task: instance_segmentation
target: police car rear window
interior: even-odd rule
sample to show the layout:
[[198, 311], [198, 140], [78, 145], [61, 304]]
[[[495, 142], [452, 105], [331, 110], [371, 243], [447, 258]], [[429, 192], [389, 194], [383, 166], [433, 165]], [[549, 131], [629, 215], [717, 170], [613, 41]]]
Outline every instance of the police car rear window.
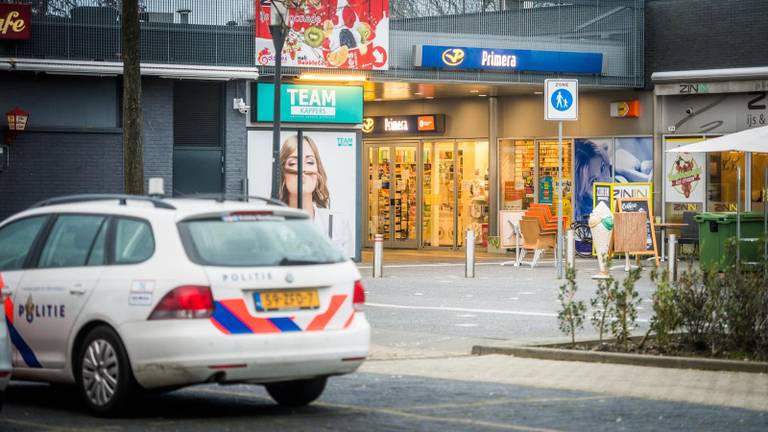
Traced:
[[187, 254], [192, 261], [203, 265], [239, 267], [305, 265], [337, 263], [345, 260], [344, 254], [335, 246], [306, 218], [291, 218], [266, 215], [262, 216], [242, 217], [225, 216], [220, 218], [186, 221], [179, 223], [179, 228]]

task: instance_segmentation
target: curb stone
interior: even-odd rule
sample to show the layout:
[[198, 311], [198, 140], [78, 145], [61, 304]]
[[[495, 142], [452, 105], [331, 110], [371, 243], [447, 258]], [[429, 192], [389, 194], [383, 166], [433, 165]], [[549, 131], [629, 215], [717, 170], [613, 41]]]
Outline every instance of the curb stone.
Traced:
[[550, 360], [591, 362], [653, 367], [658, 367], [682, 369], [697, 369], [701, 370], [758, 373], [768, 374], [768, 362], [754, 362], [727, 360], [692, 358], [668, 356], [656, 356], [644, 354], [631, 354], [574, 350], [525, 346], [509, 347], [474, 345], [471, 351], [473, 355], [489, 355], [496, 354], [509, 355], [517, 357]]

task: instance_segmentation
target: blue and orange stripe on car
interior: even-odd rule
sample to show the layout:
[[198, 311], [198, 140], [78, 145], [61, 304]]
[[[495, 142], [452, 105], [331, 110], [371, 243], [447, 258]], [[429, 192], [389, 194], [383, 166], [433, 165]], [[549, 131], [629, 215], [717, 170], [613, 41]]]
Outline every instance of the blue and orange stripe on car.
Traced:
[[214, 311], [210, 322], [224, 334], [258, 334], [307, 331], [319, 331], [324, 330], [337, 313], [348, 295], [334, 295], [326, 312], [319, 314], [313, 318], [306, 328], [302, 328], [293, 316], [267, 318], [255, 317], [251, 315], [243, 299], [233, 299], [214, 301]]

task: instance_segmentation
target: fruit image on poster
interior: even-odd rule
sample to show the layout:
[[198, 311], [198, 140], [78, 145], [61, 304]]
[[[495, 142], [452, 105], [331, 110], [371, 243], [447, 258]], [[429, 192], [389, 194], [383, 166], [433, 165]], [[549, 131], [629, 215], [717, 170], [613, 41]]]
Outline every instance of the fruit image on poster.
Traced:
[[[282, 54], [282, 66], [332, 68], [364, 70], [388, 70], [389, 40], [389, 23], [388, 0], [283, 0], [288, 5], [297, 5], [289, 8], [287, 16], [288, 31]], [[274, 46], [269, 28], [271, 6], [261, 4], [261, 0], [255, 0], [255, 6], [257, 21], [255, 28], [255, 50], [257, 65], [273, 66], [275, 62]]]

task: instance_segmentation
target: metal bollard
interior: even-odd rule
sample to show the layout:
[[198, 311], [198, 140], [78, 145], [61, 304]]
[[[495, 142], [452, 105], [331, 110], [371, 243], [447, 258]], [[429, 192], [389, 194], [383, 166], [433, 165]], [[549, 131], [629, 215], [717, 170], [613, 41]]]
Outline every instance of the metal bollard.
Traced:
[[466, 257], [465, 264], [465, 277], [470, 278], [475, 278], [475, 235], [473, 230], [470, 229], [466, 231], [465, 248]]
[[668, 280], [671, 284], [676, 281], [677, 264], [676, 261], [676, 250], [677, 240], [675, 234], [669, 234], [669, 244], [668, 267]]
[[375, 234], [374, 239], [374, 247], [373, 270], [373, 278], [379, 277], [379, 278], [383, 277], [383, 240], [384, 236], [381, 234]]
[[566, 233], [566, 242], [567, 240], [566, 249], [566, 262], [567, 268], [571, 268], [575, 267], [575, 240], [574, 231], [569, 229]]

